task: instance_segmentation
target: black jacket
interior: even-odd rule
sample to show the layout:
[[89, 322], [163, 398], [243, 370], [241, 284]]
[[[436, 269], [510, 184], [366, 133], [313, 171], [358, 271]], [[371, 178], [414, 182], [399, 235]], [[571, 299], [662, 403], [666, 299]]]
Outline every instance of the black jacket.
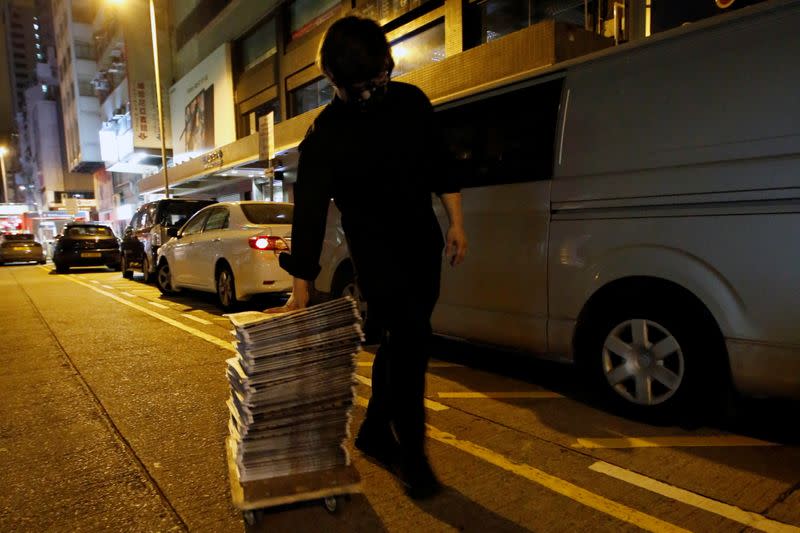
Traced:
[[402, 261], [416, 252], [441, 253], [443, 242], [440, 229], [433, 211], [431, 193], [458, 192], [458, 188], [448, 169], [446, 153], [430, 102], [420, 89], [409, 84], [390, 82], [385, 97], [375, 109], [362, 111], [335, 98], [318, 116], [301, 144], [297, 180], [294, 191], [294, 209], [291, 255], [282, 253], [280, 265], [295, 277], [313, 281], [320, 271], [319, 261], [325, 230], [328, 205], [332, 197], [341, 213], [343, 226], [356, 266], [369, 256], [369, 265], [389, 257]]

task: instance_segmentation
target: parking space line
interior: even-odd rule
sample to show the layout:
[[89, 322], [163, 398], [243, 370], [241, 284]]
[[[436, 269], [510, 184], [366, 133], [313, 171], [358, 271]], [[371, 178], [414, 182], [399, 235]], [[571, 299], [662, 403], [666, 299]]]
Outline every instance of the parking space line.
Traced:
[[108, 285], [102, 284], [101, 287], [111, 290], [115, 290], [115, 287], [110, 286]]
[[96, 284], [100, 284], [101, 283], [97, 280], [88, 280], [92, 283]]
[[150, 316], [184, 331], [200, 338], [230, 352], [238, 353], [234, 347], [232, 342], [223, 340], [215, 336], [208, 334], [151, 310], [113, 294], [84, 282], [76, 279], [70, 276], [63, 278], [92, 290], [117, 301], [127, 306], [142, 312]]
[[159, 302], [148, 301], [147, 303], [150, 305], [163, 309], [169, 309], [169, 307], [165, 305], [158, 303]]
[[555, 392], [545, 391], [500, 392], [477, 392], [471, 391], [469, 392], [441, 392], [437, 393], [440, 399], [560, 399], [565, 397]]
[[671, 485], [661, 482], [626, 469], [615, 466], [598, 460], [588, 468], [592, 470], [677, 501], [729, 519], [759, 530], [771, 533], [800, 533], [800, 528], [772, 520], [761, 515], [743, 510], [735, 506], [729, 505]]
[[120, 291], [120, 294], [122, 294], [129, 297], [133, 298], [137, 298], [137, 296], [129, 292], [124, 291]]
[[[426, 398], [424, 401], [425, 407], [434, 411], [438, 412], [447, 410], [450, 408], [447, 406], [442, 404]], [[358, 374], [355, 374], [355, 378], [361, 383], [367, 386], [372, 387], [372, 380]]]
[[779, 444], [737, 435], [722, 435], [712, 436], [681, 436], [610, 438], [580, 438], [571, 447], [590, 449], [618, 449], [664, 447], [747, 447], [770, 446], [779, 446]]
[[207, 325], [211, 325], [214, 324], [210, 321], [196, 317], [193, 316], [187, 313], [183, 313], [182, 315], [183, 317], [197, 322], [203, 324]]

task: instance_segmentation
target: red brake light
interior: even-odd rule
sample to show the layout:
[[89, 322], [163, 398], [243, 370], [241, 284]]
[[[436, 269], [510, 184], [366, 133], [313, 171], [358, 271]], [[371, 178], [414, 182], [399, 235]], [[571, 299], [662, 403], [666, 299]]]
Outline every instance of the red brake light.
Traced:
[[282, 251], [288, 251], [289, 249], [288, 244], [281, 237], [271, 236], [253, 236], [248, 239], [249, 246], [254, 249], [261, 250], [272, 250], [277, 252]]

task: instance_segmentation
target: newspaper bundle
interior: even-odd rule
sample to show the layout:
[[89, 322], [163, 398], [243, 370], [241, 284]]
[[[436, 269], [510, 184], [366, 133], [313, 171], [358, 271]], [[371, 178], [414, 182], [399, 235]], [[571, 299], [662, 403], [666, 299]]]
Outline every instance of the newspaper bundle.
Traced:
[[350, 463], [343, 442], [348, 436], [350, 416], [354, 395], [354, 375], [357, 355], [363, 336], [356, 302], [350, 296], [295, 311], [279, 314], [247, 312], [228, 315], [234, 326], [238, 356], [227, 360], [227, 375], [232, 391], [227, 405], [230, 411], [229, 431], [235, 444], [237, 468], [241, 482], [323, 470]]

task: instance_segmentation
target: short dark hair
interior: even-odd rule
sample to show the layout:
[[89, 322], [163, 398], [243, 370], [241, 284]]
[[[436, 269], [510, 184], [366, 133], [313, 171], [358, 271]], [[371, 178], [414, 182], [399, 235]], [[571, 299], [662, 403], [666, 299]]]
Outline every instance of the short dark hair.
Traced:
[[391, 55], [391, 50], [382, 27], [375, 20], [354, 16], [348, 16], [334, 22], [327, 31], [322, 39], [317, 58], [317, 64], [324, 74], [336, 84], [343, 85], [365, 81], [380, 75], [385, 70], [391, 71], [394, 65]]

